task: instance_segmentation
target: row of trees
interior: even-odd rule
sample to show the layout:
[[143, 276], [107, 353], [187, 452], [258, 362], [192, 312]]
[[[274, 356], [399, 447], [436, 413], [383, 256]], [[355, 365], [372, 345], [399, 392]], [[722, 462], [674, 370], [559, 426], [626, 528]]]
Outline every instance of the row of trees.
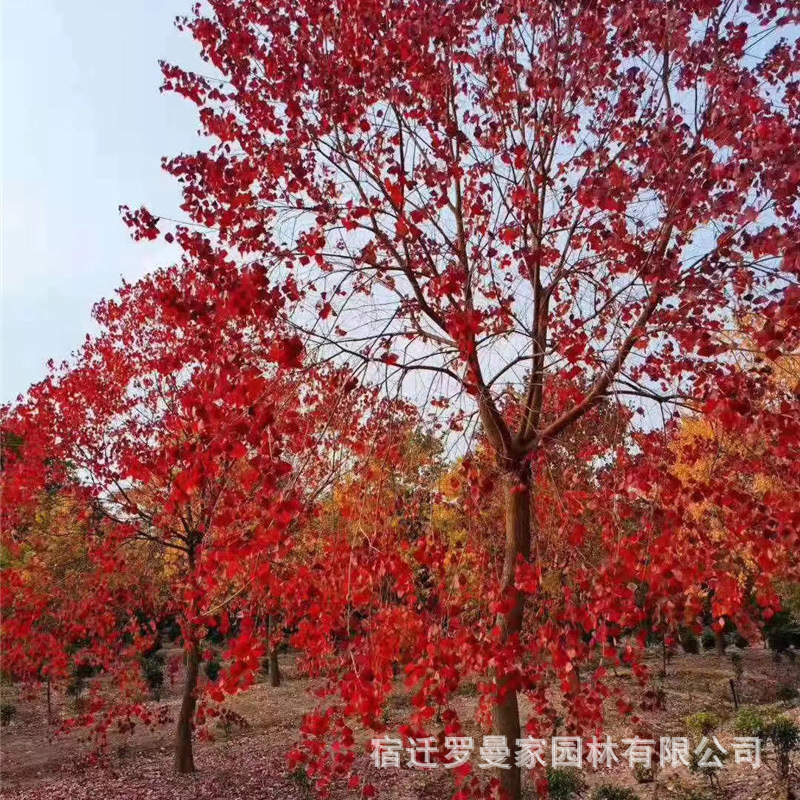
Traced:
[[[598, 730], [610, 695], [605, 667], [623, 657], [645, 681], [641, 657], [649, 632], [668, 638], [711, 615], [719, 632], [731, 621], [746, 633], [778, 610], [774, 581], [795, 579], [798, 521], [798, 323], [799, 311], [797, 48], [780, 36], [796, 12], [789, 2], [628, 2], [624, 4], [455, 0], [444, 3], [212, 0], [178, 23], [195, 38], [213, 76], [164, 65], [165, 87], [196, 103], [208, 147], [164, 163], [182, 184], [186, 224], [167, 223], [145, 209], [124, 212], [135, 236], [178, 244], [183, 259], [96, 307], [101, 332], [4, 414], [5, 668], [25, 677], [64, 677], [71, 658], [90, 660], [125, 687], [136, 684], [136, 655], [152, 645], [152, 624], [170, 614], [179, 618], [188, 678], [178, 722], [176, 766], [189, 772], [203, 633], [233, 626], [228, 666], [209, 690], [213, 700], [248, 686], [281, 618], [309, 673], [329, 677], [326, 701], [306, 720], [298, 753], [319, 785], [354, 775], [353, 721], [380, 731], [383, 707], [401, 674], [415, 695], [407, 734], [461, 731], [452, 696], [466, 682], [479, 682], [481, 723], [513, 743], [523, 734], [519, 696], [531, 701], [530, 733], [550, 730], [563, 705], [570, 730]], [[497, 775], [497, 789], [519, 800], [522, 774], [516, 766]], [[456, 771], [461, 796], [486, 791], [478, 775]], [[130, 702], [123, 712], [147, 717], [147, 707]], [[92, 721], [110, 725], [120, 703]]]

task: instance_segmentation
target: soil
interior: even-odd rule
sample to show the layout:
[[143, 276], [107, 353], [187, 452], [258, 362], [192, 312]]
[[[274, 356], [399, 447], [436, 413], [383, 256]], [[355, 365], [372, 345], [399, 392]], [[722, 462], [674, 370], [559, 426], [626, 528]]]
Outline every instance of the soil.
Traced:
[[[0, 730], [0, 795], [11, 800], [125, 800], [132, 798], [175, 800], [206, 798], [261, 800], [310, 800], [314, 790], [303, 772], [289, 773], [286, 755], [296, 745], [301, 716], [316, 705], [310, 680], [297, 674], [292, 655], [281, 656], [282, 686], [271, 688], [267, 678], [225, 704], [248, 722], [245, 728], [226, 728], [216, 721], [209, 727], [214, 739], [195, 742], [196, 774], [177, 776], [172, 768], [172, 726], [137, 727], [132, 734], [111, 736], [107, 757], [100, 764], [92, 763], [89, 743], [78, 734], [56, 735], [58, 725], [48, 724], [44, 688], [38, 697], [16, 697], [16, 716]], [[712, 711], [721, 721], [715, 732], [724, 748], [731, 744], [735, 713], [729, 680], [735, 677], [732, 658], [709, 653], [674, 655], [659, 683], [663, 691], [661, 708], [640, 713], [644, 723], [634, 727], [630, 720], [609, 711], [606, 732], [618, 743], [645, 729], [653, 736], [688, 736], [686, 717], [700, 711]], [[736, 800], [778, 800], [780, 794], [768, 751], [759, 770], [745, 764], [735, 765], [731, 757], [720, 774], [720, 787], [711, 794], [703, 778], [683, 767], [658, 769], [652, 782], [640, 784], [624, 758], [610, 771], [595, 773], [586, 764], [581, 773], [586, 785], [579, 796], [588, 798], [599, 783], [629, 786], [640, 800], [685, 800], [695, 795]], [[772, 654], [758, 647], [741, 651], [743, 673], [736, 683], [739, 704], [773, 705], [800, 723], [798, 702], [779, 704], [777, 699], [780, 686], [800, 687], [800, 660], [775, 662]], [[375, 769], [367, 753], [370, 732], [358, 731], [357, 740], [365, 754], [358, 759], [360, 773], [378, 789], [379, 796], [399, 800], [450, 798], [454, 791], [450, 770]], [[396, 731], [407, 715], [409, 695], [400, 688], [387, 709], [388, 730]], [[632, 697], [641, 700], [641, 691], [628, 670], [618, 669], [614, 681]], [[167, 705], [176, 716], [180, 684], [170, 684], [154, 707]], [[474, 693], [465, 692], [456, 699], [463, 719], [478, 703]], [[73, 700], [53, 694], [53, 714], [67, 716]], [[332, 798], [360, 797], [359, 791], [336, 786]], [[477, 763], [481, 732], [477, 727], [466, 732], [477, 740], [472, 763]], [[661, 654], [654, 652], [649, 661], [655, 675], [662, 667]], [[526, 786], [526, 797], [536, 797], [530, 778]], [[3, 702], [9, 702], [9, 687], [3, 687]]]

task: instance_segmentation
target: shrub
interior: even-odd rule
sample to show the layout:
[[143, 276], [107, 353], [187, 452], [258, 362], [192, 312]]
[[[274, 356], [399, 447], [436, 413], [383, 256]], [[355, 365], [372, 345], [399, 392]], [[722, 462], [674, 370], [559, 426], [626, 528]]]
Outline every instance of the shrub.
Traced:
[[788, 776], [792, 759], [795, 751], [800, 749], [800, 727], [789, 717], [779, 714], [775, 710], [744, 707], [737, 716], [734, 725], [734, 731], [737, 735], [757, 737], [771, 745], [774, 750], [779, 774], [784, 780], [788, 780]]
[[737, 631], [731, 633], [726, 635], [726, 640], [729, 645], [734, 646], [740, 649], [747, 649], [750, 645], [749, 641], [743, 635]]
[[686, 722], [687, 727], [693, 731], [702, 735], [706, 736], [716, 729], [721, 722], [715, 713], [706, 711], [696, 713], [687, 717]]
[[97, 674], [98, 670], [93, 666], [86, 662], [80, 662], [72, 665], [70, 672], [70, 676], [66, 686], [66, 694], [74, 699], [74, 704], [76, 712], [80, 714], [85, 713], [85, 701], [81, 696], [87, 684], [87, 679]]
[[699, 654], [699, 641], [697, 636], [690, 628], [680, 628], [678, 636], [681, 646], [685, 653], [690, 654]]
[[795, 722], [785, 715], [780, 715], [772, 720], [767, 726], [764, 732], [765, 736], [773, 747], [775, 751], [778, 775], [781, 781], [788, 787], [791, 776], [792, 759], [794, 754], [800, 747], [800, 728]]
[[639, 800], [639, 797], [634, 790], [627, 787], [616, 786], [609, 784], [604, 784], [595, 788], [591, 796], [592, 800]]
[[775, 747], [777, 751], [790, 751], [800, 747], [800, 728], [795, 722], [785, 715], [780, 715], [770, 722], [765, 729], [766, 736]]
[[767, 724], [767, 716], [763, 710], [749, 706], [744, 706], [739, 711], [736, 716], [734, 723], [734, 733], [739, 736], [758, 737], [762, 737]]
[[[727, 752], [722, 750], [715, 738], [707, 739], [720, 723], [718, 716], [712, 712], [699, 712], [686, 718], [687, 727], [696, 734], [706, 739], [705, 748], [699, 752], [696, 748], [692, 751], [690, 759], [690, 769], [704, 776], [712, 787], [719, 784], [719, 767], [716, 763], [723, 764], [727, 757]], [[705, 765], [700, 763], [709, 749], [712, 754]]]
[[716, 642], [714, 631], [710, 628], [705, 628], [702, 633], [701, 639], [702, 643], [703, 650], [714, 650]]
[[174, 616], [170, 616], [163, 621], [159, 626], [159, 630], [169, 642], [175, 642], [181, 634], [180, 624]]
[[2, 703], [0, 706], [0, 725], [5, 726], [9, 725], [15, 716], [16, 714], [16, 707], [11, 703]]
[[800, 692], [793, 686], [787, 684], [779, 687], [776, 697], [779, 702], [790, 704], [800, 696]]
[[656, 778], [655, 770], [651, 767], [647, 767], [643, 764], [635, 764], [633, 768], [633, 777], [636, 778], [636, 783], [652, 783]]
[[213, 682], [217, 680], [222, 666], [218, 656], [214, 655], [206, 662], [204, 668], [206, 676], [209, 681]]
[[549, 795], [552, 800], [570, 800], [578, 795], [582, 790], [584, 786], [584, 781], [580, 771], [574, 768], [549, 768], [547, 771], [547, 777], [549, 788]]
[[92, 665], [86, 662], [83, 662], [76, 665], [73, 670], [73, 673], [76, 678], [83, 679], [87, 679], [94, 676], [98, 670]]
[[164, 656], [159, 653], [155, 653], [146, 657], [142, 658], [142, 665], [143, 675], [148, 687], [158, 700], [164, 681]]
[[307, 797], [309, 798], [313, 796], [313, 787], [312, 782], [308, 773], [304, 767], [299, 766], [288, 774], [289, 780], [297, 787], [302, 797]]
[[[720, 764], [724, 764], [728, 757], [728, 753], [719, 747], [716, 740], [717, 739], [713, 738], [706, 741], [705, 749], [699, 753], [696, 749], [692, 750], [690, 758], [690, 767], [691, 771], [696, 772], [704, 776], [708, 781], [712, 788], [719, 785], [719, 777], [720, 769], [716, 762]], [[701, 765], [700, 761], [709, 749], [712, 754], [705, 765]]]
[[800, 648], [800, 624], [786, 611], [775, 613], [765, 626], [764, 631], [769, 648], [779, 654], [788, 651], [790, 647]]
[[206, 636], [206, 640], [214, 644], [220, 645], [224, 643], [226, 638], [224, 634], [217, 627], [213, 627], [208, 629]]
[[67, 683], [65, 691], [67, 695], [76, 698], [82, 693], [86, 683], [85, 679], [81, 677], [73, 672], [73, 673]]

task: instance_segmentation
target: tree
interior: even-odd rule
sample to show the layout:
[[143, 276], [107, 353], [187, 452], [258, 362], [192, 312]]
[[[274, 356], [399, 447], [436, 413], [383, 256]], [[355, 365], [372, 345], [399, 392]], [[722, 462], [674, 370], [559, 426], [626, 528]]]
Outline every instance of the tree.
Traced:
[[[798, 572], [791, 553], [796, 547], [797, 510], [800, 499], [796, 457], [791, 450], [797, 431], [799, 359], [792, 351], [797, 335], [790, 333], [784, 342], [785, 356], [773, 360], [755, 348], [753, 339], [758, 339], [762, 320], [755, 326], [751, 339], [738, 345], [743, 356], [731, 367], [719, 393], [697, 415], [682, 420], [669, 445], [673, 452], [673, 472], [684, 486], [678, 507], [685, 526], [705, 529], [724, 546], [719, 555], [725, 559], [724, 574], [728, 577], [722, 586], [709, 588], [707, 601], [718, 650], [723, 652], [725, 624], [735, 621], [727, 615], [746, 608], [753, 593], [769, 598], [770, 615], [778, 606], [771, 583], [776, 577], [791, 581]], [[741, 535], [745, 530], [766, 530], [764, 539]], [[740, 621], [748, 626], [746, 614]]]
[[[186, 675], [176, 731], [175, 764], [179, 772], [193, 772], [192, 733], [200, 691], [200, 667], [205, 629], [217, 627], [226, 634], [239, 610], [239, 628], [228, 650], [233, 664], [210, 691], [215, 699], [249, 686], [259, 666], [265, 635], [249, 611], [251, 592], [280, 593], [272, 569], [289, 547], [286, 531], [301, 509], [301, 497], [289, 458], [308, 463], [333, 416], [321, 407], [318, 385], [330, 392], [344, 391], [346, 375], [306, 368], [301, 387], [295, 367], [302, 362], [302, 347], [295, 337], [282, 336], [275, 320], [285, 299], [257, 266], [242, 271], [218, 258], [204, 240], [186, 236], [185, 249], [201, 248], [180, 266], [161, 271], [121, 290], [118, 300], [100, 303], [94, 312], [102, 332], [87, 341], [72, 363], [56, 370], [9, 413], [9, 426], [24, 442], [3, 480], [18, 495], [38, 495], [53, 479], [47, 475], [55, 469], [83, 506], [91, 524], [82, 546], [93, 551], [89, 566], [79, 577], [81, 603], [97, 604], [96, 580], [117, 573], [124, 576], [128, 597], [116, 617], [111, 607], [105, 609], [106, 626], [99, 630], [81, 626], [95, 650], [105, 649], [98, 665], [110, 671], [116, 659], [130, 658], [151, 644], [152, 636], [138, 637], [140, 648], [123, 648], [124, 639], [135, 628], [136, 596], [145, 576], [159, 587], [146, 617], [152, 624], [172, 614], [180, 621]], [[75, 580], [32, 588], [23, 562], [16, 586], [22, 591], [11, 597], [11, 630], [21, 633], [20, 623], [37, 615], [23, 615], [28, 599], [45, 595], [54, 614], [72, 614], [74, 602], [59, 609], [60, 592], [76, 591]], [[43, 658], [41, 639], [27, 634], [23, 639]], [[305, 474], [310, 486], [321, 467], [311, 464]], [[54, 640], [57, 648], [69, 648], [69, 636]], [[12, 540], [22, 532], [18, 525], [10, 531]], [[133, 570], [133, 557], [146, 562]]]
[[[451, 411], [453, 427], [469, 426], [476, 416], [503, 474], [506, 510], [505, 552], [496, 622], [503, 647], [518, 648], [525, 626], [527, 593], [516, 577], [537, 551], [533, 468], [578, 421], [608, 396], [672, 412], [685, 396], [708, 394], [731, 347], [714, 334], [729, 324], [733, 314], [757, 308], [773, 321], [763, 332], [768, 348], [780, 348], [780, 333], [796, 325], [798, 308], [797, 97], [791, 77], [798, 64], [797, 49], [778, 36], [795, 14], [789, 2], [631, 2], [611, 4], [454, 0], [444, 3], [343, 3], [213, 0], [182, 22], [219, 76], [202, 76], [164, 64], [165, 87], [194, 101], [213, 146], [165, 163], [183, 185], [184, 209], [194, 224], [212, 227], [220, 241], [292, 273], [306, 310], [294, 316], [295, 325], [325, 352], [382, 370], [388, 387]], [[495, 676], [494, 731], [514, 743], [521, 733], [517, 694], [520, 677], [513, 669]], [[143, 209], [126, 216], [139, 235], [158, 237], [158, 218]], [[520, 771], [514, 767], [498, 776], [507, 795], [520, 798]]]
[[[149, 600], [158, 596], [159, 588], [152, 580], [152, 573], [142, 569], [142, 553], [126, 553], [124, 557], [105, 557], [102, 569], [97, 544], [99, 534], [97, 522], [85, 513], [84, 497], [66, 487], [59, 488], [50, 486], [28, 506], [16, 505], [4, 514], [3, 539], [4, 559], [2, 570], [4, 588], [2, 632], [3, 636], [2, 667], [5, 675], [24, 682], [46, 682], [48, 695], [48, 719], [52, 721], [49, 686], [53, 683], [79, 689], [75, 676], [105, 669], [109, 662], [119, 657], [125, 635], [141, 636], [141, 631], [130, 623], [137, 612], [146, 616], [155, 604]], [[15, 476], [3, 475], [3, 490], [13, 489]], [[13, 473], [17, 465], [17, 455], [5, 466]]]

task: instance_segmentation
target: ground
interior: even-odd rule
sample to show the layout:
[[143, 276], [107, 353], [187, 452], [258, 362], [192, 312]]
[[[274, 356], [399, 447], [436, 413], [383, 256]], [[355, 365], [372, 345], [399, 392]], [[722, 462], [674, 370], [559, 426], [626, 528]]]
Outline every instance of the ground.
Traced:
[[[125, 740], [114, 738], [106, 764], [99, 766], [87, 762], [87, 746], [77, 735], [57, 736], [47, 722], [43, 690], [38, 698], [17, 701], [17, 716], [2, 731], [0, 750], [2, 757], [2, 797], [17, 800], [68, 800], [187, 799], [308, 800], [312, 795], [304, 775], [287, 771], [286, 756], [295, 743], [301, 715], [314, 706], [308, 680], [295, 674], [292, 656], [283, 656], [284, 685], [275, 689], [263, 681], [228, 704], [248, 722], [246, 729], [225, 730], [212, 724], [213, 740], [196, 742], [195, 757], [198, 772], [188, 777], [173, 774], [171, 758], [172, 727], [140, 728]], [[663, 682], [663, 708], [641, 714], [653, 736], [687, 736], [686, 717], [699, 711], [712, 711], [723, 721], [717, 732], [723, 747], [731, 741], [734, 710], [729, 682], [735, 675], [732, 658], [706, 653], [695, 655], [679, 654], [672, 659]], [[775, 662], [769, 652], [757, 647], [742, 652], [743, 673], [737, 684], [741, 704], [776, 704], [779, 686], [800, 687], [800, 660]], [[450, 798], [452, 786], [450, 773], [443, 770], [375, 769], [365, 754], [359, 764], [383, 797], [399, 800]], [[588, 797], [593, 785], [608, 783], [631, 786], [641, 800], [681, 800], [691, 797], [690, 788], [704, 789], [704, 782], [684, 768], [658, 771], [655, 782], [638, 784], [626, 762], [609, 773], [595, 774], [587, 766], [582, 773], [588, 785], [582, 796]], [[768, 765], [756, 770], [744, 765], [730, 766], [721, 773], [722, 787], [716, 796], [728, 800], [775, 800], [779, 795]], [[611, 716], [607, 731], [617, 743], [635, 733], [630, 721]], [[401, 691], [388, 712], [388, 729], [395, 732], [404, 718], [406, 697]], [[615, 680], [638, 694], [636, 683], [626, 670], [619, 670]], [[179, 686], [168, 687], [161, 702], [175, 707]], [[477, 700], [467, 691], [458, 700], [466, 715]], [[800, 708], [788, 704], [782, 710], [800, 722]], [[356, 797], [358, 793], [341, 788], [333, 793], [334, 798]], [[650, 665], [656, 674], [661, 667], [660, 654], [653, 652]], [[370, 734], [361, 732], [358, 738], [365, 746]], [[481, 731], [469, 731], [479, 743]], [[56, 697], [56, 709], [67, 700]], [[527, 797], [535, 797], [532, 786]]]

